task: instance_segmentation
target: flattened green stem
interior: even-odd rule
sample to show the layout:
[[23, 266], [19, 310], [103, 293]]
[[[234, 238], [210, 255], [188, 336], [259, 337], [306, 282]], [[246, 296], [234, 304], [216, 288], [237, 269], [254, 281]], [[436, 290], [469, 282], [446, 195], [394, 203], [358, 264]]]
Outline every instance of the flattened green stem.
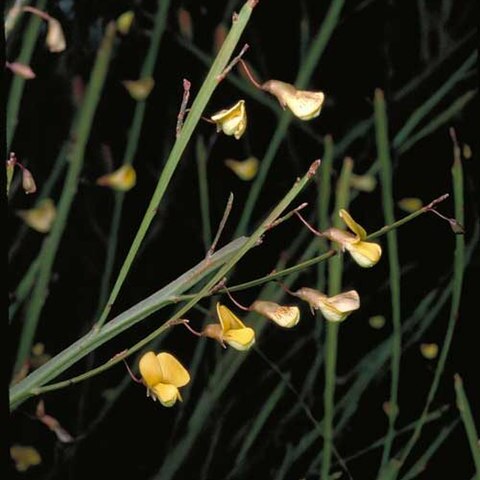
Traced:
[[[6, 130], [7, 140], [7, 151], [8, 153], [11, 149], [18, 121], [18, 117], [22, 98], [26, 80], [18, 75], [14, 75], [9, 93], [6, 112], [7, 126]], [[16, 61], [20, 63], [29, 65], [31, 61], [37, 40], [43, 20], [36, 15], [32, 15], [27, 25], [25, 32], [21, 50], [19, 55]], [[39, 0], [37, 8], [41, 10], [45, 9], [48, 0]]]
[[[428, 393], [426, 403], [412, 435], [407, 444], [400, 454], [400, 460], [393, 459], [385, 467], [379, 478], [381, 480], [395, 480], [398, 476], [400, 469], [412, 451], [420, 437], [431, 404], [436, 394], [443, 373], [450, 348], [452, 342], [456, 323], [458, 319], [464, 272], [465, 254], [465, 243], [463, 235], [455, 235], [456, 245], [454, 256], [453, 278], [454, 280], [451, 305], [448, 325], [444, 341], [438, 361], [433, 380]], [[460, 156], [460, 150], [457, 144], [454, 136], [454, 132], [451, 133], [454, 141], [454, 159], [452, 169], [453, 186], [455, 210], [455, 218], [459, 223], [464, 224], [463, 171]]]
[[203, 137], [199, 135], [196, 142], [196, 152], [198, 172], [199, 193], [200, 199], [200, 205], [202, 224], [202, 233], [205, 250], [207, 252], [212, 243], [212, 233], [210, 219], [209, 194], [207, 167], [207, 163], [208, 159], [207, 150], [204, 143]]
[[[387, 232], [387, 238], [389, 269], [389, 281], [391, 293], [392, 322], [393, 326], [391, 365], [391, 382], [388, 415], [388, 429], [383, 450], [380, 469], [388, 462], [395, 434], [395, 424], [398, 413], [398, 392], [400, 373], [400, 365], [402, 345], [400, 294], [400, 268], [398, 254], [398, 243], [395, 229]], [[395, 223], [392, 178], [392, 166], [389, 141], [387, 112], [383, 92], [377, 89], [375, 93], [374, 103], [375, 117], [377, 152], [380, 164], [380, 177], [382, 185], [382, 204], [386, 223], [391, 224]]]
[[476, 478], [480, 478], [480, 452], [479, 437], [476, 428], [470, 405], [463, 386], [462, 378], [457, 374], [455, 374], [454, 381], [456, 396], [456, 401], [467, 435], [476, 470]]
[[148, 229], [156, 214], [157, 210], [184, 151], [201, 116], [210, 98], [218, 84], [217, 78], [225, 68], [240, 37], [249, 20], [251, 14], [256, 2], [252, 0], [248, 0], [244, 5], [233, 24], [231, 29], [220, 50], [191, 108], [188, 116], [168, 158], [159, 180], [138, 230], [122, 266], [107, 303], [96, 325], [99, 330], [105, 322], [124, 282]]
[[111, 23], [107, 26], [105, 35], [98, 51], [96, 60], [94, 65], [81, 114], [77, 127], [77, 138], [74, 145], [65, 182], [57, 208], [57, 216], [49, 236], [44, 241], [39, 258], [40, 264], [36, 283], [33, 290], [31, 298], [26, 311], [25, 321], [20, 340], [15, 365], [15, 371], [18, 371], [25, 361], [31, 349], [40, 315], [48, 293], [48, 287], [54, 260], [62, 238], [69, 212], [77, 190], [78, 182], [84, 159], [84, 154], [97, 105], [101, 95], [109, 64], [115, 38], [115, 24]]
[[[333, 443], [334, 427], [333, 423], [334, 419], [334, 408], [335, 388], [338, 335], [339, 324], [335, 322], [326, 322], [325, 368], [324, 407], [323, 435], [324, 443], [322, 455], [321, 478], [325, 479], [329, 478], [332, 452], [334, 447]], [[345, 158], [337, 187], [335, 212], [348, 208], [349, 201], [350, 179], [353, 167], [353, 161], [349, 158]], [[337, 255], [329, 260], [328, 295], [333, 296], [340, 293], [342, 287], [343, 255]], [[342, 222], [338, 215], [334, 215], [333, 226], [339, 228]]]

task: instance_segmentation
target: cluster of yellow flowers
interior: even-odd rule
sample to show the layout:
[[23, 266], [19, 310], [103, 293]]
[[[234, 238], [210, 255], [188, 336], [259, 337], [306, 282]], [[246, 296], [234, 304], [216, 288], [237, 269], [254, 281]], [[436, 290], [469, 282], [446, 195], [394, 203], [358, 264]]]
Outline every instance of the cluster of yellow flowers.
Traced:
[[[157, 355], [150, 351], [141, 357], [139, 368], [143, 383], [147, 388], [147, 394], [165, 406], [173, 406], [177, 400], [182, 400], [179, 388], [189, 383], [190, 377], [184, 366], [170, 353], [162, 352]], [[372, 267], [380, 260], [382, 252], [380, 245], [366, 241], [367, 234], [363, 227], [356, 223], [347, 211], [342, 209], [338, 214], [353, 233], [336, 228], [329, 228], [321, 235], [339, 244], [342, 250], [348, 251], [356, 263], [364, 268]], [[216, 340], [225, 348], [229, 346], [240, 351], [249, 350], [255, 343], [255, 329], [245, 325], [226, 305], [217, 303], [216, 310], [218, 322], [207, 324], [198, 335]], [[329, 297], [325, 293], [312, 288], [304, 287], [289, 293], [308, 303], [311, 311], [319, 310], [327, 321], [342, 322], [353, 312], [360, 308], [360, 298], [357, 290], [351, 290]], [[271, 301], [257, 300], [244, 310], [256, 312], [284, 328], [291, 328], [298, 324], [300, 317], [300, 310], [298, 306], [288, 305], [280, 305]]]

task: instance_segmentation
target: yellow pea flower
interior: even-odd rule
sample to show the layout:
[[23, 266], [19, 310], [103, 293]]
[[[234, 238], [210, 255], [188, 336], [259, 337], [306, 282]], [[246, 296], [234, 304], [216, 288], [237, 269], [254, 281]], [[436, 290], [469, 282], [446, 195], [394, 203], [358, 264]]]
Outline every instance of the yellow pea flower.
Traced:
[[142, 101], [146, 99], [154, 88], [155, 82], [153, 78], [149, 76], [136, 80], [128, 80], [122, 81], [122, 83], [132, 98], [137, 101]]
[[247, 122], [247, 118], [245, 104], [245, 100], [241, 100], [228, 109], [223, 109], [211, 116], [211, 120], [216, 123], [217, 128], [217, 132], [223, 131], [227, 135], [233, 135], [238, 141], [246, 130]]
[[22, 187], [26, 194], [28, 194], [35, 193], [37, 189], [35, 181], [33, 176], [31, 172], [27, 168], [23, 167], [22, 172]]
[[39, 465], [42, 460], [40, 454], [34, 447], [28, 446], [14, 445], [10, 447], [10, 456], [14, 461], [16, 470], [20, 472], [24, 472], [33, 466]]
[[336, 242], [341, 244], [343, 250], [347, 250], [358, 265], [362, 267], [367, 268], [374, 266], [381, 259], [382, 250], [380, 246], [376, 243], [364, 241], [367, 236], [365, 229], [354, 221], [350, 214], [345, 210], [341, 208], [339, 215], [349, 228], [354, 234], [333, 227], [326, 230], [323, 234], [332, 241]]
[[96, 184], [102, 186], [106, 186], [118, 191], [127, 191], [131, 189], [135, 186], [136, 182], [136, 173], [134, 169], [131, 165], [123, 165], [123, 166], [111, 173], [102, 176], [97, 179]]
[[409, 213], [412, 213], [422, 208], [423, 204], [422, 200], [418, 198], [412, 197], [407, 197], [398, 201], [397, 206], [398, 204], [398, 207], [405, 211]]
[[358, 294], [355, 290], [352, 290], [330, 297], [319, 291], [311, 288], [304, 287], [295, 292], [293, 294], [310, 304], [311, 311], [319, 309], [326, 320], [334, 322], [340, 322], [346, 319], [349, 314], [360, 308], [360, 298]]
[[167, 407], [173, 406], [177, 400], [182, 401], [179, 388], [184, 386], [190, 382], [190, 376], [188, 372], [178, 360], [172, 355], [166, 352], [162, 352], [156, 355], [151, 351], [143, 355], [139, 363], [139, 368], [143, 381], [147, 388], [147, 396], [151, 396], [155, 400], [159, 400], [161, 404]]
[[242, 161], [238, 161], [233, 159], [225, 159], [225, 165], [231, 169], [241, 180], [248, 181], [252, 180], [256, 175], [258, 170], [259, 164], [258, 159], [252, 156]]
[[27, 210], [20, 210], [15, 213], [31, 228], [41, 233], [48, 233], [50, 230], [56, 217], [56, 207], [51, 199], [47, 198], [38, 202], [38, 206]]
[[377, 183], [376, 178], [372, 175], [364, 174], [366, 175], [361, 175], [351, 174], [350, 179], [350, 185], [355, 189], [359, 191], [367, 192], [369, 193], [375, 190]]
[[116, 23], [117, 29], [122, 35], [127, 35], [130, 30], [132, 24], [134, 19], [135, 13], [131, 10], [130, 10], [123, 13], [116, 19]]
[[324, 92], [318, 91], [308, 91], [298, 90], [294, 85], [276, 80], [269, 80], [262, 85], [261, 88], [275, 96], [278, 100], [282, 108], [288, 107], [292, 112], [296, 116], [302, 120], [311, 120], [319, 115], [325, 98]]
[[216, 309], [220, 324], [210, 324], [206, 326], [201, 335], [215, 339], [221, 343], [221, 345], [225, 347], [225, 342], [233, 348], [240, 351], [248, 350], [255, 342], [255, 333], [253, 329], [245, 326], [241, 320], [229, 309], [225, 306], [217, 302]]
[[274, 322], [280, 326], [286, 328], [292, 328], [300, 321], [300, 309], [296, 306], [282, 306], [274, 302], [269, 301], [257, 300], [251, 305], [249, 309], [258, 313]]

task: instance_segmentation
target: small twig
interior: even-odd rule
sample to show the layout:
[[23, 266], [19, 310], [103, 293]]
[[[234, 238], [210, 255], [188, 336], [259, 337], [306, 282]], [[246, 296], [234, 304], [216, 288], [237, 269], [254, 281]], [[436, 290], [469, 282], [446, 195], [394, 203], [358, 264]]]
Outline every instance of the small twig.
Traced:
[[309, 205], [306, 201], [299, 206], [294, 209], [282, 217], [271, 223], [267, 228], [267, 230], [269, 230], [277, 226], [287, 220], [292, 216], [307, 206]]
[[257, 88], [261, 90], [263, 90], [262, 86], [255, 78], [248, 67], [246, 63], [243, 59], [239, 59], [238, 62], [243, 68], [248, 78], [253, 85]]
[[206, 255], [207, 260], [212, 256], [214, 252], [222, 232], [224, 228], [232, 209], [233, 201], [234, 198], [233, 193], [230, 193], [224, 212], [215, 237], [213, 242], [211, 246]]
[[238, 55], [232, 59], [232, 60], [225, 68], [222, 72], [222, 73], [217, 76], [217, 83], [221, 82], [238, 62], [242, 61], [241, 58], [245, 53], [248, 49], [250, 45], [246, 44], [244, 46]]
[[201, 337], [203, 336], [202, 333], [199, 332], [195, 330], [189, 325], [189, 321], [187, 320], [186, 320], [182, 322], [182, 326], [183, 325], [193, 334], [199, 337]]
[[190, 94], [191, 83], [188, 79], [183, 79], [183, 96], [179, 112], [177, 116], [176, 133], [176, 137], [179, 137], [183, 125], [185, 114], [187, 111], [187, 106]]
[[23, 11], [31, 13], [36, 15], [46, 21], [50, 21], [52, 18], [50, 15], [45, 12], [34, 7], [28, 6], [24, 6], [22, 9]]

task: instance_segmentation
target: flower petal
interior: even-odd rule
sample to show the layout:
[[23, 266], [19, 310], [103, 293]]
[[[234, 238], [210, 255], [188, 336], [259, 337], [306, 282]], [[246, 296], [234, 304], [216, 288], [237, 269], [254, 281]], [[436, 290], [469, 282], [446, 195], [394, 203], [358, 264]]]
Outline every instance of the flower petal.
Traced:
[[319, 308], [322, 314], [326, 320], [334, 322], [339, 322], [345, 320], [349, 313], [342, 312], [339, 310], [326, 299], [319, 304]]
[[28, 446], [14, 445], [10, 447], [10, 457], [14, 460], [16, 469], [17, 471], [22, 472], [28, 470], [31, 466], [35, 466], [40, 464], [42, 460], [40, 454], [34, 447]]
[[355, 233], [358, 237], [361, 240], [365, 239], [367, 235], [365, 229], [357, 223], [355, 222], [351, 216], [346, 210], [342, 209], [339, 211], [339, 215], [351, 231]]
[[127, 90], [130, 95], [134, 100], [141, 101], [146, 100], [146, 99], [154, 88], [155, 82], [153, 78], [149, 76], [136, 80], [126, 80], [122, 82], [122, 83]]
[[224, 333], [232, 329], [241, 329], [246, 327], [241, 320], [227, 307], [217, 302], [216, 308], [218, 317]]
[[111, 173], [102, 176], [97, 179], [96, 184], [102, 186], [106, 186], [118, 191], [128, 191], [134, 187], [136, 183], [136, 173], [134, 168], [128, 164], [122, 166], [118, 169]]
[[169, 384], [159, 383], [151, 389], [153, 393], [163, 406], [167, 407], [171, 407], [175, 404], [177, 400], [182, 400], [178, 389], [176, 386]]
[[140, 373], [147, 387], [152, 388], [163, 380], [163, 372], [157, 357], [154, 352], [150, 351], [142, 356], [139, 363], [139, 367]]
[[134, 11], [130, 10], [123, 13], [117, 18], [116, 23], [117, 29], [122, 35], [126, 35], [129, 32], [135, 16]]
[[26, 210], [20, 210], [15, 213], [31, 228], [41, 233], [48, 233], [50, 230], [56, 217], [56, 209], [52, 200], [48, 198], [38, 201], [38, 206], [32, 209]]
[[62, 27], [60, 23], [56, 18], [51, 17], [48, 21], [48, 27], [46, 39], [46, 44], [49, 51], [55, 53], [62, 52], [66, 47], [66, 43], [64, 33]]
[[239, 161], [232, 159], [225, 159], [225, 165], [231, 169], [241, 180], [248, 181], [252, 180], [256, 175], [258, 170], [259, 162], [257, 158], [253, 157], [249, 157], [243, 161]]
[[255, 333], [253, 329], [248, 327], [237, 329], [231, 329], [224, 334], [224, 341], [230, 345], [233, 348], [240, 351], [248, 350], [255, 342]]
[[356, 290], [351, 290], [328, 298], [328, 302], [338, 310], [343, 313], [351, 312], [360, 308], [360, 298]]
[[260, 300], [256, 300], [250, 307], [250, 309], [262, 315], [271, 320], [280, 326], [286, 328], [291, 328], [299, 322], [300, 316], [300, 309], [296, 306], [282, 306], [274, 302]]
[[380, 245], [370, 242], [365, 242], [362, 241], [358, 242], [345, 244], [345, 248], [349, 251], [356, 263], [362, 267], [369, 268], [373, 266], [380, 260], [382, 252]]
[[182, 387], [190, 382], [190, 376], [188, 372], [178, 360], [172, 355], [163, 351], [156, 356], [160, 366], [162, 374], [162, 383], [171, 384], [177, 387]]

